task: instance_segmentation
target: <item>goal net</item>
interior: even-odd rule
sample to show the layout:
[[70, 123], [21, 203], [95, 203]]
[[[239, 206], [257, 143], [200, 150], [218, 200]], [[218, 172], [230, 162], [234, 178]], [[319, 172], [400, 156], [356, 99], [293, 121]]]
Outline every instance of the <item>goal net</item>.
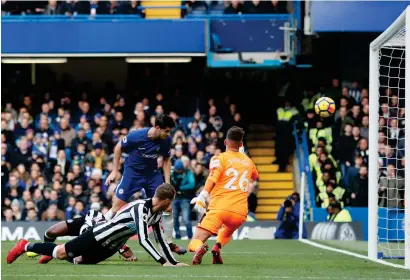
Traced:
[[405, 147], [410, 144], [410, 129], [405, 130], [405, 123], [406, 115], [410, 117], [410, 58], [406, 61], [406, 53], [410, 57], [410, 34], [405, 31], [410, 29], [410, 5], [395, 22], [375, 40], [370, 44], [370, 106], [369, 159], [369, 233], [368, 254], [371, 259], [404, 259], [405, 265], [410, 267], [410, 184], [410, 169], [405, 169], [410, 160], [410, 154], [405, 155]]

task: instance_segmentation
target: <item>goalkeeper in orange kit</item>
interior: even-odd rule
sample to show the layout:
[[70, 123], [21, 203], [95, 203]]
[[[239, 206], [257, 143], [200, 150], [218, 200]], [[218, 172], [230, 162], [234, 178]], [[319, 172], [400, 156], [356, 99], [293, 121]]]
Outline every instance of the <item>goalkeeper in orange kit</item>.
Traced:
[[195, 252], [193, 259], [193, 265], [199, 265], [202, 261], [202, 259], [208, 250], [208, 246], [205, 242], [213, 235], [217, 235], [217, 243], [212, 247], [213, 264], [222, 264], [221, 249], [230, 239], [232, 235], [246, 220], [248, 212], [248, 186], [251, 180], [256, 180], [258, 177], [258, 172], [252, 160], [246, 155], [240, 152], [243, 145], [243, 141], [244, 132], [242, 128], [234, 126], [228, 130], [226, 139], [224, 143], [226, 147], [226, 152], [212, 158], [210, 162], [210, 173], [203, 190], [198, 197], [193, 199], [191, 203], [195, 203], [195, 210], [200, 213], [204, 214], [196, 229], [192, 240], [189, 245], [189, 251]]

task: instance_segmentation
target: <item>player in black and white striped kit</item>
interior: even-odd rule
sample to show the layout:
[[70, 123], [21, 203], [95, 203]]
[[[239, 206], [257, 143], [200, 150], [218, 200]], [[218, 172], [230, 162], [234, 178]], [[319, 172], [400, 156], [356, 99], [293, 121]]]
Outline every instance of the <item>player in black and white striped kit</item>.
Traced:
[[[158, 262], [164, 266], [183, 266], [187, 265], [176, 261], [165, 239], [160, 223], [163, 211], [169, 208], [175, 196], [175, 190], [172, 185], [164, 183], [158, 187], [154, 196], [152, 199], [141, 200], [135, 201], [125, 205], [110, 221], [101, 220], [81, 235], [63, 245], [59, 245], [52, 243], [28, 243], [27, 240], [21, 239], [9, 253], [7, 257], [7, 262], [12, 263], [23, 253], [29, 251], [59, 259], [66, 259], [75, 263], [82, 264], [96, 264], [110, 257], [118, 251], [132, 235], [138, 234], [140, 245]], [[152, 226], [155, 237], [164, 254], [164, 256], [158, 251], [148, 237], [148, 226]]]
[[[102, 213], [91, 208], [84, 217], [80, 216], [75, 218], [60, 222], [48, 228], [44, 235], [44, 242], [54, 242], [57, 237], [70, 236], [79, 236], [98, 222], [104, 220], [104, 217]], [[126, 261], [136, 261], [136, 256], [128, 246], [125, 245], [117, 251], [122, 255]], [[52, 259], [47, 256], [40, 257], [39, 263], [43, 264], [47, 263]], [[29, 252], [28, 256], [32, 257], [33, 255], [29, 255], [29, 254], [33, 254]], [[38, 254], [34, 254], [35, 257]]]

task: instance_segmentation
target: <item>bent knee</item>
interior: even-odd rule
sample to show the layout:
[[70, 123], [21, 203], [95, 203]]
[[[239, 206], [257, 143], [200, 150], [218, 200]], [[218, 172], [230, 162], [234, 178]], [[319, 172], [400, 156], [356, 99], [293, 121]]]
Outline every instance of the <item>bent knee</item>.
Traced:
[[46, 236], [51, 238], [56, 237], [58, 236], [58, 232], [56, 228], [52, 227], [53, 228], [48, 229], [45, 234]]

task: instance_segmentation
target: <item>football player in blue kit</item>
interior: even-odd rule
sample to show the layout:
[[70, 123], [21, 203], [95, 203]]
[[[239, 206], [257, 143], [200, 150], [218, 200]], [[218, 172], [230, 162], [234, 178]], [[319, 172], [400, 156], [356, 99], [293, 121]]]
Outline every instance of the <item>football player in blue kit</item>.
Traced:
[[[120, 182], [115, 190], [115, 196], [112, 207], [105, 215], [105, 219], [109, 220], [113, 218], [118, 211], [125, 205], [134, 194], [143, 188], [148, 198], [154, 197], [156, 188], [164, 182], [170, 183], [171, 164], [170, 157], [171, 141], [170, 134], [175, 125], [173, 119], [164, 113], [156, 116], [154, 127], [137, 130], [131, 130], [128, 135], [118, 142], [114, 150], [113, 170], [106, 180], [106, 186], [116, 179], [120, 165], [121, 153], [126, 152], [128, 156], [124, 164], [124, 171]], [[172, 251], [178, 254], [185, 254], [186, 250], [172, 243], [173, 219], [170, 208], [168, 213], [164, 213], [163, 218], [163, 227], [166, 238]], [[163, 169], [164, 179], [158, 168], [157, 158], [161, 155], [164, 159]]]

